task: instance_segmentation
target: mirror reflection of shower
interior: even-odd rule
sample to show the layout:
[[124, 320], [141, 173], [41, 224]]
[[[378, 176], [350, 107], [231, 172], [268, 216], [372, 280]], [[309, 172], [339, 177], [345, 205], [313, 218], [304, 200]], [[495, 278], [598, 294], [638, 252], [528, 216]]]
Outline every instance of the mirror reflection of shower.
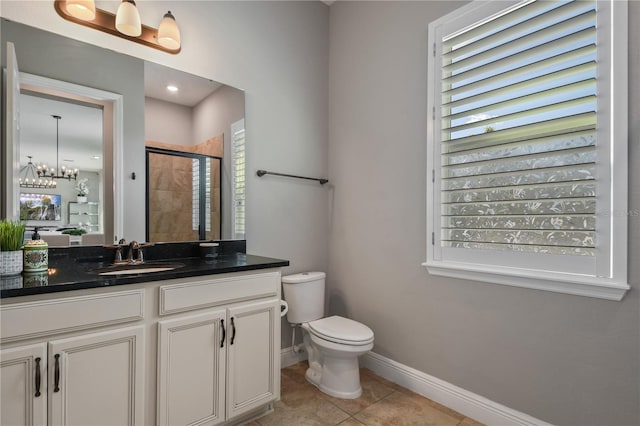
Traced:
[[146, 240], [150, 242], [173, 242], [203, 240], [221, 240], [221, 158], [212, 157], [193, 153], [173, 151], [147, 147], [146, 152], [147, 168], [147, 221]]

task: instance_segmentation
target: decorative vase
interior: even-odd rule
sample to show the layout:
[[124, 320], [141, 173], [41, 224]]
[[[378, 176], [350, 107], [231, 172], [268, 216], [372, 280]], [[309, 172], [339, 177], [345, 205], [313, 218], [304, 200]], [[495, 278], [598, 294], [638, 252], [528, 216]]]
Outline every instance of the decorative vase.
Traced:
[[21, 273], [23, 269], [23, 254], [22, 250], [18, 250], [14, 251], [0, 251], [0, 275], [5, 276], [16, 275]]
[[25, 274], [30, 273], [46, 271], [48, 270], [48, 244], [43, 240], [29, 240], [24, 246], [24, 258], [23, 267]]
[[87, 201], [87, 197], [85, 196], [79, 196], [78, 194], [77, 198], [77, 202], [80, 203], [86, 203]]

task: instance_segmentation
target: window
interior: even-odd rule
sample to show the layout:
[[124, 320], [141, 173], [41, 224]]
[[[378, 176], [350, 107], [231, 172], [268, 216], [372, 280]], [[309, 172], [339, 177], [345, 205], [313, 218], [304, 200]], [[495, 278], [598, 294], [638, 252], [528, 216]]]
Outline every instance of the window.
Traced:
[[[206, 234], [211, 232], [211, 157], [200, 157], [191, 159], [192, 163], [192, 230], [200, 233], [201, 224], [200, 215], [201, 207], [200, 198], [202, 193], [204, 193], [205, 202], [204, 208], [205, 216], [204, 225]], [[200, 168], [201, 160], [204, 160], [205, 169], [204, 176], [201, 176]], [[204, 191], [201, 191], [200, 184], [204, 178]]]
[[235, 238], [240, 239], [244, 239], [246, 234], [245, 225], [245, 133], [244, 118], [232, 124], [231, 128], [232, 138], [232, 169], [233, 181], [232, 185], [233, 209], [233, 228], [232, 232]]
[[535, 1], [506, 2], [500, 1], [477, 1], [430, 24], [429, 43], [433, 55], [429, 62], [428, 103], [433, 116], [429, 119], [427, 198], [427, 269], [434, 274], [617, 300], [627, 291], [627, 60], [626, 1]]

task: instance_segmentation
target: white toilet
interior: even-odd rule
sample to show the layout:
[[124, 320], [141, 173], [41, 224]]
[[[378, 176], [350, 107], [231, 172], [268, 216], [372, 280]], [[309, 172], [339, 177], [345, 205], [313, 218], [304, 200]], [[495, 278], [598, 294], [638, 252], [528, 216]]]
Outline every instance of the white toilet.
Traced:
[[300, 325], [303, 331], [304, 347], [308, 354], [309, 367], [306, 373], [306, 379], [328, 395], [344, 399], [356, 399], [362, 394], [359, 373], [358, 356], [365, 354], [373, 348], [374, 336], [373, 331], [365, 325], [349, 319], [337, 316], [324, 318], [325, 272], [306, 272], [282, 277], [284, 296], [288, 306], [287, 321], [293, 325]]

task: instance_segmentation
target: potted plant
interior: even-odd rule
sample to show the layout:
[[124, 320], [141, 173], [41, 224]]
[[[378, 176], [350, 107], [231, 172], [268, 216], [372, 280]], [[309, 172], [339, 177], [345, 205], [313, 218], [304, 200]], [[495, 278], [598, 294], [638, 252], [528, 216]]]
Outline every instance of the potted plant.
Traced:
[[0, 275], [13, 275], [20, 274], [23, 269], [23, 256], [22, 249], [24, 241], [25, 223], [18, 221], [1, 220], [0, 223]]
[[76, 228], [72, 229], [69, 229], [62, 231], [62, 234], [66, 234], [74, 236], [80, 236], [87, 233], [87, 231], [81, 228]]
[[89, 189], [87, 184], [88, 180], [87, 178], [83, 178], [83, 179], [78, 180], [76, 187], [77, 195], [77, 202], [80, 203], [86, 203], [87, 201], [87, 196], [89, 192]]

